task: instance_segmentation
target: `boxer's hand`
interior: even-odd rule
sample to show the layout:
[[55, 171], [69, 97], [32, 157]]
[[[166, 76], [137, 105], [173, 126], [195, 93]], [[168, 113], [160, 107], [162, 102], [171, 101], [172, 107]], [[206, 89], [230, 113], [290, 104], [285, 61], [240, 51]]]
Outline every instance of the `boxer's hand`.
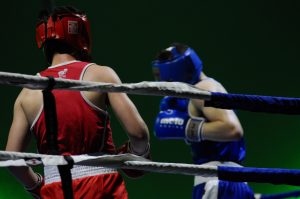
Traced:
[[154, 132], [156, 137], [160, 139], [186, 139], [187, 141], [196, 142], [200, 142], [202, 139], [202, 128], [205, 121], [205, 119], [200, 117], [190, 117], [188, 113], [172, 109], [166, 109], [168, 110], [160, 111], [156, 119], [154, 127]]
[[37, 173], [36, 173], [38, 180], [34, 186], [30, 187], [24, 187], [27, 192], [31, 194], [33, 198], [37, 199], [41, 199], [41, 197], [40, 193], [41, 189], [44, 184], [44, 180], [41, 174]]
[[188, 108], [189, 100], [184, 98], [180, 98], [172, 97], [167, 96], [162, 99], [160, 103], [160, 111], [157, 117], [155, 122], [154, 129], [155, 136], [161, 139], [184, 139], [189, 142], [200, 142], [202, 139], [202, 129], [205, 119], [201, 117], [192, 117], [189, 115]]
[[[117, 154], [122, 154], [129, 153], [143, 157], [147, 159], [151, 159], [150, 151], [150, 147], [149, 143], [144, 153], [140, 154], [135, 153], [132, 149], [129, 141], [126, 141], [121, 147], [117, 149]], [[145, 176], [145, 172], [140, 170], [126, 169], [122, 169], [122, 170], [128, 177], [133, 178], [138, 178], [143, 176], [144, 174]]]

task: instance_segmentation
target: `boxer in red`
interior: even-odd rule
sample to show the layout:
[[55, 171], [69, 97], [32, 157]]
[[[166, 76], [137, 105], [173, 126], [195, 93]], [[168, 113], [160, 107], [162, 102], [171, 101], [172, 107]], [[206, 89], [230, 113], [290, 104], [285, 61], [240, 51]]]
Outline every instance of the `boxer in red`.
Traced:
[[[106, 93], [78, 91], [54, 90], [52, 92], [55, 98], [57, 121], [57, 143], [59, 155], [76, 155], [92, 153], [115, 154], [116, 150], [112, 138], [112, 132], [110, 126], [110, 121], [107, 109], [111, 107], [127, 133], [129, 139], [126, 146], [121, 151], [147, 157], [150, 149], [148, 128], [138, 112], [135, 106], [125, 93]], [[112, 68], [91, 63], [91, 47], [89, 23], [84, 13], [72, 7], [66, 7], [56, 7], [52, 13], [44, 11], [40, 13], [36, 29], [36, 38], [39, 48], [42, 48], [50, 67], [37, 74], [41, 76], [52, 76], [56, 78], [113, 83], [122, 83]], [[32, 136], [36, 138], [38, 152], [42, 154], [49, 154], [50, 150], [47, 144], [46, 127], [42, 91], [23, 89], [16, 100], [14, 107], [14, 115], [7, 143], [6, 150], [24, 152]], [[104, 198], [127, 199], [128, 195], [122, 178], [116, 169], [102, 167], [80, 166], [75, 165], [71, 170], [74, 198]], [[14, 167], [9, 168], [12, 173], [35, 198], [63, 198], [61, 179], [57, 167], [47, 165], [44, 169], [44, 176], [38, 174], [28, 167]], [[134, 177], [144, 174], [137, 171], [125, 172]]]

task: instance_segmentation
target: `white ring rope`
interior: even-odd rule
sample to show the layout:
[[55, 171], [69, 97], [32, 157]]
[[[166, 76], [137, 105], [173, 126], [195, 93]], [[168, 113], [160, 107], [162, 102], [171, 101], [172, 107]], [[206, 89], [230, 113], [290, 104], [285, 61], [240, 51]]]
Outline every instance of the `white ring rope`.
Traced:
[[[16, 166], [53, 165], [64, 165], [73, 164], [91, 166], [102, 166], [125, 169], [132, 169], [149, 171], [154, 172], [179, 174], [190, 175], [198, 175], [209, 178], [216, 177], [222, 180], [242, 182], [267, 182], [275, 184], [281, 184], [300, 185], [300, 170], [277, 169], [259, 168], [243, 168], [220, 166], [214, 166], [174, 163], [153, 162], [132, 154], [114, 155], [104, 155], [100, 156], [94, 155], [89, 155], [67, 156], [69, 157], [50, 155], [44, 155], [28, 153], [8, 152], [0, 151], [0, 167]], [[237, 107], [242, 109], [254, 111], [254, 110], [290, 114], [300, 114], [300, 99], [296, 98], [289, 98], [262, 96], [257, 96], [215, 93], [202, 90], [188, 84], [177, 82], [145, 82], [125, 84], [100, 83], [74, 80], [55, 78], [55, 84], [53, 89], [89, 91], [108, 92], [123, 92], [131, 94], [163, 96], [169, 96], [209, 100], [216, 103], [212, 105], [221, 108], [229, 108], [225, 103], [231, 103], [230, 108], [235, 107], [238, 101], [245, 100]], [[10, 85], [24, 87], [31, 89], [48, 89], [50, 80], [46, 77], [42, 77], [12, 73], [0, 72], [0, 84]], [[73, 162], [70, 163], [70, 159], [66, 158], [71, 158]], [[256, 106], [254, 102], [259, 102]]]
[[[122, 92], [130, 94], [148, 95], [157, 96], [169, 96], [191, 98], [196, 98], [205, 100], [210, 99], [211, 93], [207, 91], [201, 90], [191, 85], [179, 82], [147, 82], [133, 83], [123, 84], [103, 83], [65, 79], [59, 78], [55, 78], [55, 82], [54, 89], [74, 90], [87, 91], [110, 92]], [[31, 89], [46, 89], [48, 85], [49, 79], [46, 77], [41, 77], [37, 76], [20, 74], [16, 73], [0, 72], [0, 84], [10, 85], [28, 88]]]
[[[240, 182], [254, 182], [278, 184], [284, 184], [300, 186], [300, 170], [281, 169], [273, 168], [257, 168], [247, 167], [225, 166], [200, 165], [192, 164], [174, 163], [154, 162], [132, 154], [110, 155], [103, 155], [99, 156], [95, 155], [76, 155], [68, 156], [68, 160], [72, 159], [72, 164], [90, 166], [101, 166], [119, 169], [133, 169], [160, 173], [164, 173], [188, 175], [198, 175], [208, 180], [212, 178], [217, 178], [221, 180]], [[45, 155], [29, 153], [11, 152], [0, 151], [0, 167], [15, 166], [31, 166], [40, 165], [49, 166], [68, 165], [70, 161], [68, 161], [64, 156], [52, 155]]]
[[[74, 155], [70, 156], [74, 161], [74, 165], [97, 166], [102, 166], [115, 168], [132, 169], [142, 170], [154, 172], [167, 173], [181, 174], [188, 175], [198, 175], [207, 176], [216, 175], [217, 170], [217, 166], [205, 166], [192, 164], [172, 163], [168, 163], [156, 162], [150, 161], [142, 157], [131, 154], [107, 155], [103, 155], [97, 156], [97, 153], [92, 155]], [[0, 151], [0, 167], [17, 166], [35, 166], [39, 165], [50, 166], [67, 165], [68, 163], [63, 156], [55, 155], [49, 155], [29, 153], [13, 152]]]
[[[72, 90], [106, 92], [122, 92], [130, 94], [161, 96], [169, 96], [185, 98], [193, 98], [205, 100], [204, 106], [225, 109], [233, 109], [238, 110], [238, 109], [250, 111], [259, 112], [299, 115], [300, 113], [300, 98], [268, 96], [223, 93], [206, 91], [185, 83], [177, 82], [146, 82], [122, 84], [104, 83], [85, 81], [73, 80], [58, 78], [49, 79], [48, 77], [42, 77], [12, 73], [0, 72], [0, 84], [10, 85], [29, 88], [30, 89], [48, 89], [48, 87], [52, 89]], [[52, 83], [54, 84], [52, 88]]]

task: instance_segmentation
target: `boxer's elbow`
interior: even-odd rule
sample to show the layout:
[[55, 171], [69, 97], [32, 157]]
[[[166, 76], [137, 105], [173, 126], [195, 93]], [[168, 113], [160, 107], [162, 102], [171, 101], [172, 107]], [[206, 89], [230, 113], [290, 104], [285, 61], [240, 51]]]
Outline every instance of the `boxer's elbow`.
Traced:
[[144, 123], [142, 123], [138, 125], [134, 128], [132, 130], [129, 134], [129, 135], [131, 138], [132, 139], [137, 140], [135, 141], [140, 141], [149, 142], [149, 131], [147, 125]]
[[231, 140], [234, 141], [241, 140], [239, 139], [243, 138], [243, 134], [244, 134], [242, 127], [240, 125], [233, 123], [227, 123], [228, 134]]

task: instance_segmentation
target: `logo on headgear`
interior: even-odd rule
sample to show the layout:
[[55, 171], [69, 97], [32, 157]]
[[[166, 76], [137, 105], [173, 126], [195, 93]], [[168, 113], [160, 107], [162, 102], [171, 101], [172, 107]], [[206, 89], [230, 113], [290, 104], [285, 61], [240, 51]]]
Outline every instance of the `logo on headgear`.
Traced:
[[68, 23], [68, 33], [71, 34], [79, 34], [78, 25], [78, 21], [73, 21], [69, 20]]

